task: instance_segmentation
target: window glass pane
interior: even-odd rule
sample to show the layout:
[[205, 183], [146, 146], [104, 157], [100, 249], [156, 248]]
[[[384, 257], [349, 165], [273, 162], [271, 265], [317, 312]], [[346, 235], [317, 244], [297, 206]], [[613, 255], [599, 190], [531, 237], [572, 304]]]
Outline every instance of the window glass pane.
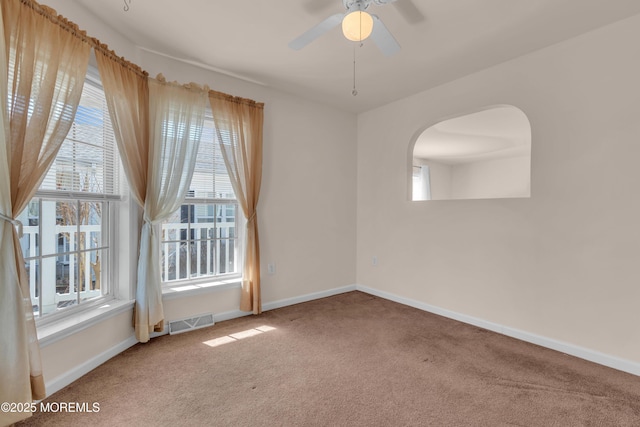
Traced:
[[103, 255], [101, 250], [97, 250], [93, 251], [87, 251], [79, 254], [77, 261], [78, 265], [78, 284], [77, 288], [80, 292], [80, 301], [86, 301], [103, 295], [104, 291], [101, 276], [102, 261]]
[[189, 278], [194, 279], [238, 272], [236, 248], [237, 250], [237, 241], [235, 216], [237, 211], [237, 204], [233, 203], [217, 204], [213, 203], [184, 204], [179, 210], [163, 223], [162, 230], [162, 273], [163, 281], [167, 282]]
[[192, 178], [189, 196], [202, 199], [235, 199], [235, 195], [226, 169], [223, 156], [216, 138], [217, 136], [213, 120], [210, 109], [207, 107], [207, 113], [205, 117], [204, 126], [193, 177]]
[[[56, 253], [62, 253], [77, 250], [77, 243], [78, 205], [76, 201], [60, 201], [55, 202], [56, 215], [56, 228], [57, 242]], [[45, 221], [47, 220], [49, 205], [55, 203], [49, 201], [43, 201], [43, 221]], [[47, 248], [43, 248], [44, 254], [48, 253]], [[43, 222], [43, 226], [46, 224]]]
[[36, 258], [37, 259], [25, 260], [25, 266], [27, 274], [30, 289], [30, 293], [32, 304], [32, 308], [35, 316], [37, 317], [40, 313], [39, 297], [40, 293], [39, 279], [40, 277], [40, 261]]
[[180, 218], [181, 214], [181, 210], [175, 212], [169, 217], [163, 223], [161, 235], [163, 241], [172, 241], [179, 240], [181, 227], [180, 226], [181, 222]]
[[80, 236], [79, 240], [80, 246], [80, 250], [93, 249], [102, 247], [102, 222], [103, 202], [81, 202], [80, 205], [79, 217], [80, 227]]
[[235, 205], [218, 205], [217, 226], [217, 230], [218, 232], [217, 237], [222, 238], [226, 238], [235, 236]]
[[17, 219], [23, 224], [23, 236], [20, 240], [23, 256], [26, 259], [40, 255], [39, 254], [39, 230], [40, 208], [40, 204], [39, 199], [33, 199], [18, 217]]
[[202, 266], [201, 262], [202, 256], [202, 247], [196, 242], [189, 242], [190, 258], [190, 277], [199, 277], [202, 272]]
[[80, 192], [103, 193], [105, 185], [105, 172], [104, 168], [105, 160], [105, 152], [104, 148], [76, 142], [67, 139], [63, 143], [56, 159], [48, 173], [48, 179], [43, 182], [41, 189]]
[[55, 311], [57, 306], [56, 297], [56, 293], [61, 293], [68, 292], [68, 273], [68, 261], [66, 268], [63, 260], [58, 261], [57, 257], [49, 257], [41, 259], [40, 292], [39, 296], [42, 301], [40, 313], [42, 315]]
[[[76, 290], [78, 285], [77, 278], [77, 258], [75, 254], [67, 254], [63, 256], [53, 257], [43, 259], [42, 294], [42, 315], [47, 314], [55, 311], [59, 308], [68, 307], [77, 304], [77, 295]], [[56, 272], [54, 276], [48, 276], [48, 272], [52, 270]], [[55, 277], [55, 281], [50, 279], [49, 277]]]
[[[34, 198], [18, 218], [24, 225], [24, 235], [20, 241], [28, 277], [32, 305], [35, 315], [40, 317], [108, 294], [109, 286], [105, 278], [109, 277], [109, 252], [114, 249], [108, 247], [109, 211], [110, 203], [114, 203], [119, 189], [117, 151], [104, 95], [95, 71], [90, 67], [74, 121], [52, 165]], [[91, 201], [95, 197], [101, 201]]]
[[161, 255], [162, 259], [161, 267], [162, 269], [162, 281], [169, 281], [176, 280], [176, 264], [179, 251], [179, 247], [180, 243], [174, 241], [168, 242], [164, 241], [162, 245]]
[[186, 279], [188, 274], [188, 252], [187, 254], [188, 245], [185, 241], [179, 244], [179, 250], [177, 254], [176, 267], [176, 280], [182, 279]]

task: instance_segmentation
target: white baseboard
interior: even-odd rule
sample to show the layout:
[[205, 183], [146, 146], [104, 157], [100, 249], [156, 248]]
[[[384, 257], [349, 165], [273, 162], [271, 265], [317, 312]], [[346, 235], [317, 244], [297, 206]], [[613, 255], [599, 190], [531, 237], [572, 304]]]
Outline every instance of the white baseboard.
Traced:
[[319, 299], [344, 293], [354, 291], [358, 288], [355, 284], [346, 286], [308, 294], [263, 304], [263, 311], [267, 311], [292, 305]]
[[449, 318], [508, 336], [554, 350], [618, 370], [640, 376], [640, 363], [635, 362], [609, 355], [586, 348], [534, 334], [449, 310], [386, 292], [360, 285], [356, 285], [357, 290], [392, 301]]
[[254, 314], [251, 312], [247, 312], [239, 310], [231, 310], [233, 311], [229, 311], [220, 313], [214, 313], [214, 317], [215, 323], [247, 316]]
[[[349, 285], [347, 286], [341, 287], [290, 298], [266, 303], [263, 304], [263, 311], [267, 311], [292, 305], [310, 301], [344, 293], [354, 291], [357, 289], [356, 285]], [[215, 323], [251, 315], [252, 313], [239, 310], [230, 311], [219, 313], [214, 313]]]
[[45, 383], [47, 394], [49, 396], [65, 387], [118, 354], [133, 346], [138, 342], [134, 336], [132, 336], [127, 339], [96, 356], [88, 360], [71, 370]]

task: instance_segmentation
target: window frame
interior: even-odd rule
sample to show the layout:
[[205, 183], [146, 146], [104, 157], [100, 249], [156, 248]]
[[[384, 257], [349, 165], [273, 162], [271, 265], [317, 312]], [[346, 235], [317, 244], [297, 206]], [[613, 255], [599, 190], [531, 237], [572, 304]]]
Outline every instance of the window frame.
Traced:
[[[25, 264], [35, 260], [38, 271], [35, 285], [38, 290], [38, 297], [30, 295], [31, 300], [38, 300], [38, 315], [34, 315], [37, 328], [45, 327], [95, 310], [116, 299], [130, 300], [130, 290], [121, 288], [117, 267], [120, 259], [129, 256], [130, 250], [126, 247], [120, 247], [119, 228], [119, 221], [125, 213], [129, 217], [130, 203], [123, 197], [128, 191], [121, 164], [120, 157], [114, 134], [111, 147], [104, 147], [104, 152], [113, 155], [112, 172], [105, 175], [109, 182], [103, 182], [103, 193], [45, 189], [38, 188], [25, 210], [36, 199], [39, 211], [38, 218], [38, 243], [39, 247], [35, 256], [25, 256]], [[75, 303], [65, 307], [59, 307], [48, 313], [41, 314], [42, 304], [42, 278], [43, 259], [69, 255], [81, 256], [79, 254], [100, 249], [102, 265], [100, 273], [101, 295], [82, 301], [79, 292]], [[100, 227], [101, 243], [99, 248], [80, 248], [79, 244], [67, 251], [43, 254], [41, 245], [43, 225], [42, 216], [42, 201], [67, 202], [78, 205], [83, 202], [98, 202], [102, 204]], [[89, 64], [83, 85], [90, 85], [104, 93], [98, 69], [95, 65]], [[110, 115], [105, 101], [102, 108], [103, 117]], [[107, 185], [112, 191], [112, 195], [106, 192]], [[79, 267], [77, 267], [74, 274], [78, 277]], [[82, 226], [77, 217], [78, 228]], [[65, 141], [70, 138], [67, 134]]]
[[[200, 285], [225, 284], [241, 280], [244, 263], [244, 253], [246, 221], [237, 198], [221, 197], [215, 197], [215, 190], [212, 197], [193, 197], [190, 190], [180, 207], [172, 216], [186, 206], [189, 219], [187, 229], [187, 239], [165, 239], [163, 229], [166, 221], [160, 224], [161, 230], [160, 246], [159, 248], [161, 269], [160, 274], [163, 290], [166, 292], [182, 288], [190, 289], [191, 287]], [[191, 276], [191, 251], [187, 251], [187, 259], [185, 263], [187, 267], [186, 278], [167, 280], [165, 276], [163, 250], [164, 244], [183, 242], [187, 243], [210, 240], [208, 239], [190, 239], [190, 227], [192, 223], [190, 205], [199, 206], [214, 205], [214, 220], [212, 224], [216, 224], [216, 206], [234, 205], [234, 222], [235, 234], [234, 238], [213, 236], [212, 241], [219, 240], [234, 241], [234, 259], [236, 268], [236, 272], [224, 273], [215, 272], [217, 274], [209, 275]], [[212, 141], [204, 140], [205, 131], [199, 145], [212, 144], [216, 150], [219, 143], [216, 139], [214, 130]], [[215, 127], [211, 109], [207, 105], [205, 116], [205, 124], [208, 120], [209, 124]], [[189, 186], [197, 185], [193, 179]], [[225, 172], [229, 175], [225, 165]]]
[[[193, 198], [187, 197], [179, 210], [183, 209], [184, 206], [207, 206], [214, 205], [214, 212], [217, 206], [222, 207], [226, 205], [235, 205], [234, 221], [235, 237], [219, 237], [215, 236], [207, 239], [195, 238], [190, 238], [191, 224], [200, 224], [191, 220], [195, 219], [189, 217], [189, 221], [181, 224], [187, 224], [186, 239], [174, 239], [172, 240], [161, 238], [160, 244], [194, 244], [194, 242], [213, 241], [234, 241], [233, 255], [236, 268], [236, 272], [216, 272], [216, 274], [194, 276], [190, 270], [192, 265], [191, 256], [191, 251], [186, 251], [187, 255], [187, 259], [185, 263], [187, 267], [186, 278], [167, 280], [165, 275], [165, 271], [161, 271], [162, 283], [164, 288], [174, 288], [189, 285], [195, 285], [237, 279], [242, 276], [242, 252], [240, 249], [243, 244], [243, 234], [242, 232], [244, 224], [243, 220], [244, 216], [239, 213], [240, 207], [236, 199], [211, 199]], [[202, 224], [209, 224], [216, 225], [219, 223], [215, 219], [216, 215], [214, 215], [214, 221], [210, 223], [199, 223]], [[162, 256], [162, 247], [159, 249], [161, 253], [161, 265], [165, 265]], [[187, 208], [190, 217], [191, 210]]]

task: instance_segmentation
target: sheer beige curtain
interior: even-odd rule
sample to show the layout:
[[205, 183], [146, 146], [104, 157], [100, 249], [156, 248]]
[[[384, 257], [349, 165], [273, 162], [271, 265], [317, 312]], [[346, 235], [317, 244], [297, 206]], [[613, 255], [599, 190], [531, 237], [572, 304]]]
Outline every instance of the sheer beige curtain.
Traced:
[[[1, 3], [4, 32], [6, 82], [7, 93], [1, 95], [3, 102], [8, 99], [3, 116], [4, 131], [1, 136], [0, 149], [0, 214], [1, 246], [0, 269], [0, 341], [1, 345], [0, 382], [0, 402], [27, 402], [45, 397], [40, 357], [25, 265], [19, 241], [18, 229], [11, 230], [12, 222], [28, 204], [48, 170], [72, 124], [81, 95], [91, 48], [75, 26], [57, 15], [54, 11], [27, 0], [6, 0]], [[10, 423], [30, 415], [2, 413], [3, 421]]]
[[134, 198], [144, 210], [144, 224], [141, 232], [134, 317], [135, 337], [141, 342], [148, 342], [153, 331], [162, 331], [164, 327], [161, 280], [159, 224], [179, 208], [185, 198], [193, 173], [204, 120], [204, 114], [208, 90], [192, 85], [183, 86], [168, 82], [161, 76], [151, 80], [140, 68], [117, 57], [104, 46], [96, 48], [96, 56], [108, 106], [123, 164]]
[[180, 207], [188, 191], [195, 165], [204, 122], [204, 115], [207, 98], [207, 90], [194, 85], [181, 86], [173, 83], [167, 83], [160, 75], [157, 79], [149, 79], [149, 110], [150, 132], [149, 160], [146, 192], [138, 269], [138, 279], [136, 293], [135, 325], [137, 338], [141, 343], [149, 340], [151, 332], [164, 329], [164, 318], [162, 300], [160, 253], [161, 237], [160, 224]]
[[236, 197], [246, 219], [245, 248], [241, 302], [240, 309], [258, 314], [262, 312], [260, 280], [259, 233], [258, 235], [257, 207], [261, 185], [262, 169], [263, 121], [263, 104], [249, 100], [211, 91], [209, 95], [218, 140]]
[[99, 45], [96, 49], [96, 58], [119, 151], [124, 168], [133, 197], [139, 205], [143, 208], [146, 198], [149, 144], [149, 97], [148, 74], [137, 66], [117, 57], [103, 45]]
[[[119, 151], [132, 195], [140, 207], [145, 208], [149, 171], [149, 149], [150, 145], [149, 132], [150, 127], [149, 114], [149, 79], [147, 73], [138, 67], [116, 56], [103, 45], [98, 45], [96, 49], [96, 58]], [[163, 315], [161, 293], [147, 290], [147, 269], [138, 267], [137, 287], [143, 292], [137, 292], [133, 321], [137, 339], [142, 342], [148, 342], [150, 331], [163, 329]], [[150, 255], [147, 246], [139, 261], [147, 259]], [[150, 296], [154, 297], [152, 302], [148, 300]]]

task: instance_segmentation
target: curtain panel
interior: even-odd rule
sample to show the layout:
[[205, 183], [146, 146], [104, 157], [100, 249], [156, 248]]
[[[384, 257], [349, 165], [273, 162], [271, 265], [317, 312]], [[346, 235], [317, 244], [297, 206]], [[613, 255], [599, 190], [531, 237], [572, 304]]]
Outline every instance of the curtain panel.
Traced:
[[160, 224], [180, 207], [186, 196], [194, 170], [203, 127], [208, 88], [203, 89], [194, 84], [182, 86], [166, 82], [161, 75], [157, 79], [149, 79], [149, 137], [150, 138], [148, 164], [146, 194], [143, 217], [144, 221], [141, 234], [134, 320], [137, 339], [141, 342], [148, 342], [151, 332], [164, 330], [164, 317], [162, 301], [162, 287], [160, 257], [161, 235]]
[[241, 301], [240, 309], [258, 314], [262, 312], [260, 284], [260, 257], [257, 208], [261, 184], [262, 172], [263, 128], [263, 104], [249, 100], [211, 91], [209, 97], [216, 131], [216, 135], [236, 197], [246, 219], [245, 247]]
[[106, 49], [101, 49], [96, 56], [106, 98], [124, 168], [135, 200], [143, 209], [143, 226], [140, 238], [135, 307], [133, 320], [136, 337], [140, 342], [148, 342], [153, 331], [163, 331], [164, 323], [160, 269], [160, 241], [159, 224], [181, 206], [185, 198], [194, 168], [203, 125], [207, 90], [194, 84], [182, 86], [167, 82], [161, 75], [156, 79], [149, 79], [146, 73], [138, 67], [119, 58]]
[[[82, 91], [91, 47], [75, 25], [54, 14], [52, 10], [27, 0], [3, 0], [1, 4], [4, 32], [2, 72], [4, 96], [2, 124], [3, 131], [0, 137], [0, 237], [0, 313], [1, 320], [0, 343], [2, 363], [0, 367], [0, 402], [27, 402], [45, 397], [45, 390], [28, 280], [20, 242], [19, 228], [12, 227], [16, 218], [32, 198], [52, 163], [73, 122]], [[3, 423], [10, 423], [28, 417], [29, 413], [1, 413]]]
[[146, 199], [149, 144], [149, 97], [148, 74], [138, 67], [117, 56], [102, 44], [100, 49], [96, 49], [95, 54], [119, 153], [132, 195], [139, 206], [143, 207]]
[[160, 223], [178, 209], [184, 200], [192, 177], [203, 126], [208, 89], [193, 84], [182, 86], [175, 83], [168, 83], [161, 74], [157, 79], [150, 79], [140, 68], [117, 57], [105, 48], [95, 52], [116, 139], [133, 197], [143, 209], [143, 225], [140, 238], [135, 307], [133, 320], [136, 337], [140, 342], [148, 342], [152, 332], [164, 330], [160, 254]]

